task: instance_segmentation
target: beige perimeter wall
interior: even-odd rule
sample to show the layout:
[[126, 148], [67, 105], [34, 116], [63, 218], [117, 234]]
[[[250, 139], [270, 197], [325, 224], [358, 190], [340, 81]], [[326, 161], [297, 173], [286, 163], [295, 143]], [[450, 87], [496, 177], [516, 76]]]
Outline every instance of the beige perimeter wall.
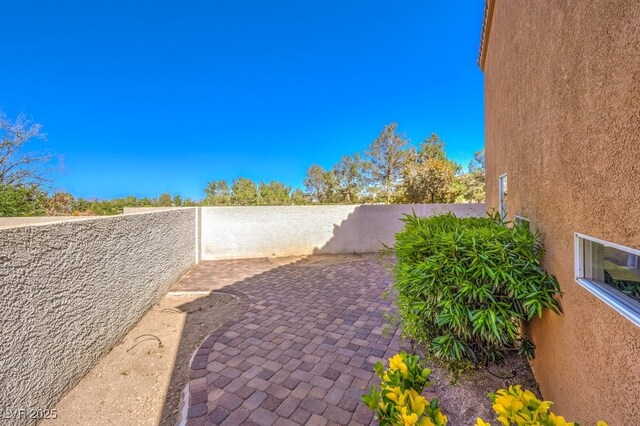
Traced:
[[195, 260], [195, 209], [176, 209], [171, 211], [23, 226], [0, 229], [0, 412], [9, 413], [9, 409], [42, 409], [50, 407], [94, 365], [102, 355], [114, 347], [151, 305], [157, 301], [180, 276], [188, 270]]
[[562, 287], [564, 316], [547, 315], [532, 326], [531, 333], [538, 348], [533, 367], [544, 397], [555, 402], [555, 411], [588, 426], [600, 419], [623, 426], [640, 424], [640, 330], [574, 281], [574, 233], [578, 232], [640, 250], [640, 1], [591, 0], [587, 1], [526, 0], [512, 1], [497, 0], [485, 68], [487, 188], [487, 206], [496, 208], [498, 203], [498, 175], [508, 173], [508, 212], [530, 218], [532, 226], [543, 231], [546, 250], [546, 267], [557, 276]]
[[437, 204], [429, 205], [419, 204], [415, 205], [345, 205], [246, 207], [201, 207], [201, 236], [202, 260], [289, 256], [295, 255], [373, 253], [379, 250], [383, 243], [390, 245], [394, 242], [394, 235], [404, 226], [400, 219], [405, 215], [415, 213], [421, 216], [450, 211], [459, 216], [485, 216], [485, 204]]

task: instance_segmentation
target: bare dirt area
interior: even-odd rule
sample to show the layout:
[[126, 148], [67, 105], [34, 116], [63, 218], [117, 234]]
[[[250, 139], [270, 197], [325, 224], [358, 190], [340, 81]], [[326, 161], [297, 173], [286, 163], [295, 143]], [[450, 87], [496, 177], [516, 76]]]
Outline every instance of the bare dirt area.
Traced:
[[523, 358], [514, 354], [506, 357], [503, 364], [465, 372], [455, 382], [453, 375], [441, 367], [431, 362], [427, 363], [432, 370], [431, 379], [433, 386], [427, 388], [427, 398], [438, 397], [443, 412], [448, 415], [450, 426], [464, 426], [476, 424], [476, 418], [480, 417], [489, 422], [495, 421], [495, 415], [492, 409], [492, 404], [487, 395], [491, 392], [495, 392], [499, 389], [518, 384], [530, 390], [539, 396], [538, 387], [527, 361]]
[[219, 292], [209, 294], [195, 294], [167, 295], [140, 320], [119, 344], [100, 361], [56, 406], [58, 417], [41, 423], [53, 425], [155, 425], [159, 424], [174, 425], [178, 422], [182, 394], [189, 377], [189, 364], [192, 354], [211, 332], [236, 315], [240, 301], [234, 296]]

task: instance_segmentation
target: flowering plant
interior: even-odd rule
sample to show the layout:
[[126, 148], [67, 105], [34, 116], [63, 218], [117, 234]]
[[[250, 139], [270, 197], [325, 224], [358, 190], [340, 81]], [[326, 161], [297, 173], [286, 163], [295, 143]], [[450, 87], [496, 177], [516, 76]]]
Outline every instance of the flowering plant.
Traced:
[[[449, 418], [440, 411], [437, 397], [429, 401], [421, 395], [425, 387], [431, 386], [429, 379], [431, 369], [421, 367], [420, 357], [402, 352], [389, 359], [389, 366], [386, 370], [379, 361], [374, 368], [381, 381], [379, 387], [372, 386], [369, 392], [361, 397], [367, 406], [375, 412], [376, 418], [381, 426], [446, 426]], [[552, 402], [538, 399], [531, 391], [524, 389], [518, 384], [505, 389], [500, 389], [495, 393], [489, 394], [497, 419], [502, 426], [579, 426], [578, 422], [568, 422], [561, 416], [550, 411]], [[492, 426], [489, 422], [477, 417], [476, 426]], [[595, 426], [608, 426], [604, 421], [598, 421]]]
[[[497, 420], [504, 426], [523, 426], [527, 425], [546, 426], [580, 426], [575, 422], [568, 422], [561, 416], [557, 415], [549, 410], [553, 402], [540, 400], [530, 390], [522, 390], [520, 385], [511, 386], [507, 389], [500, 389], [495, 394], [491, 393], [489, 397], [493, 403], [492, 407], [497, 415]], [[480, 418], [478, 418], [475, 426], [491, 426], [491, 424]], [[600, 421], [595, 426], [607, 426], [606, 422]]]
[[389, 366], [386, 370], [379, 361], [374, 368], [381, 381], [379, 388], [372, 386], [368, 394], [363, 395], [363, 400], [369, 408], [375, 411], [376, 418], [381, 426], [393, 426], [397, 425], [412, 426], [443, 426], [447, 424], [447, 417], [439, 410], [437, 398], [429, 401], [421, 395], [425, 387], [432, 384], [428, 381], [431, 370], [421, 367], [419, 357], [410, 355], [403, 352], [396, 355], [389, 359]]

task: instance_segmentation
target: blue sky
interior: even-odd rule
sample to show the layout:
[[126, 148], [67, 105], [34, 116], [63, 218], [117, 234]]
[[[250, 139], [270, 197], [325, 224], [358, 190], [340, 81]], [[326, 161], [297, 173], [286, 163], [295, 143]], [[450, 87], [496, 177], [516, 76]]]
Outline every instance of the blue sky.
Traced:
[[165, 191], [198, 199], [207, 181], [243, 176], [259, 180], [277, 179], [297, 188], [312, 162], [329, 168], [342, 155], [363, 151], [387, 123], [395, 121], [415, 144], [434, 131], [446, 141], [449, 155], [465, 166], [484, 142], [482, 73], [476, 64], [483, 11], [483, 1], [449, 2], [431, 0], [391, 1], [173, 1], [111, 1], [107, 2], [23, 0], [4, 3], [2, 14], [3, 51], [0, 57], [0, 109], [12, 117], [22, 111], [43, 125], [48, 137], [46, 149], [65, 158], [53, 186], [83, 197], [156, 196]]

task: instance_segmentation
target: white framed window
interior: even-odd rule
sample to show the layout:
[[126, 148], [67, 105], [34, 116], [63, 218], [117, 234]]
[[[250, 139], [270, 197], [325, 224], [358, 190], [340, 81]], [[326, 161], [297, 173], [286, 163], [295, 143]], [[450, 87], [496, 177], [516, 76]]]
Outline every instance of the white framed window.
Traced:
[[634, 249], [577, 233], [575, 233], [575, 276], [578, 283], [636, 325], [640, 327], [640, 250]]
[[508, 211], [507, 210], [507, 175], [506, 173], [499, 176], [499, 213], [502, 218], [506, 219]]

